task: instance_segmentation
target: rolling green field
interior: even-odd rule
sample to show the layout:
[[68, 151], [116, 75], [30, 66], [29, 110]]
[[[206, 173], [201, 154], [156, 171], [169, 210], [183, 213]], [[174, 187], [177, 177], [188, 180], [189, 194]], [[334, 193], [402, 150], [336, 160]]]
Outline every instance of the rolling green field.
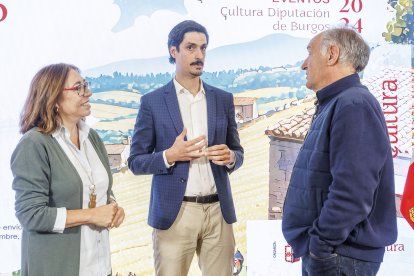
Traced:
[[[262, 98], [266, 98], [270, 97], [277, 96], [283, 93], [287, 93], [291, 91], [293, 91], [294, 92], [298, 90], [296, 88], [286, 87], [274, 87], [270, 88], [264, 88], [252, 90], [247, 91], [234, 94], [235, 97], [249, 97]], [[294, 99], [290, 99], [291, 101]]]
[[92, 97], [90, 98], [97, 100], [108, 100], [115, 99], [118, 101], [133, 102], [131, 101], [139, 102], [142, 95], [137, 93], [124, 91], [112, 90], [114, 91], [108, 91], [96, 93], [93, 93]]

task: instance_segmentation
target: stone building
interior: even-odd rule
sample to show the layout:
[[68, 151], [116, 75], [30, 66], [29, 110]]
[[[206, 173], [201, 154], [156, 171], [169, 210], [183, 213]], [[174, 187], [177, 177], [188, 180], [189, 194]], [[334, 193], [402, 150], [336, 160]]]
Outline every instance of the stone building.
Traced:
[[269, 206], [268, 219], [281, 219], [282, 213], [282, 209], [294, 164], [310, 124], [314, 112], [314, 108], [309, 108], [302, 111], [302, 114], [292, 116], [288, 118], [278, 122], [265, 131], [265, 134], [270, 138], [269, 161]]
[[236, 118], [236, 122], [239, 123], [243, 123], [254, 119], [258, 117], [258, 112], [257, 99], [252, 97], [234, 97], [234, 102]]
[[[413, 128], [414, 106], [414, 89], [413, 85], [414, 75], [414, 70], [408, 71], [387, 68], [379, 72], [374, 76], [364, 78], [360, 81], [368, 88], [378, 100], [384, 112], [390, 136], [391, 147], [396, 149], [394, 160], [394, 171], [396, 187], [396, 202], [397, 216], [401, 217], [400, 208], [401, 196], [404, 186], [408, 168], [411, 161], [414, 141]], [[314, 112], [314, 108], [310, 108], [302, 110], [302, 114], [295, 115], [277, 122], [273, 126], [269, 126], [265, 133], [270, 138], [269, 161], [269, 200], [268, 219], [281, 219], [283, 205], [294, 164], [305, 137], [307, 131], [310, 125], [311, 119]], [[384, 91], [384, 81], [395, 81], [398, 88], [393, 95], [391, 92]]]

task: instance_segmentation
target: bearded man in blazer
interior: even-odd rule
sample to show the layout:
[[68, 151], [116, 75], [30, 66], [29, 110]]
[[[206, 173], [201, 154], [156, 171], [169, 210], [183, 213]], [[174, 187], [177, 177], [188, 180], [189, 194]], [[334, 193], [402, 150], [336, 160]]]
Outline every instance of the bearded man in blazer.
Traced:
[[128, 162], [130, 170], [136, 175], [145, 174], [153, 174], [148, 222], [153, 228], [153, 244], [155, 269], [156, 275], [187, 275], [194, 253], [197, 252], [199, 267], [204, 275], [225, 276], [232, 275], [235, 244], [232, 223], [236, 222], [235, 210], [228, 175], [242, 165], [244, 152], [238, 134], [232, 94], [206, 84], [201, 79], [209, 37], [205, 27], [188, 19], [176, 25], [169, 34], [168, 45], [171, 63], [177, 65], [174, 79], [162, 87], [143, 96], [136, 122]]

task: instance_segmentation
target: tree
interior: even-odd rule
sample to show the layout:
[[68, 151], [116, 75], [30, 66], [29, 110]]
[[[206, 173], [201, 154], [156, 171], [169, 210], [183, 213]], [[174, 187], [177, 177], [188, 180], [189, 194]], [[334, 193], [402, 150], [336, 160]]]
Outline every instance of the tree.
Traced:
[[388, 0], [389, 5], [395, 9], [395, 18], [391, 21], [386, 24], [387, 32], [385, 32], [381, 35], [385, 38], [385, 41], [392, 42], [400, 44], [414, 44], [414, 15], [413, 0]]

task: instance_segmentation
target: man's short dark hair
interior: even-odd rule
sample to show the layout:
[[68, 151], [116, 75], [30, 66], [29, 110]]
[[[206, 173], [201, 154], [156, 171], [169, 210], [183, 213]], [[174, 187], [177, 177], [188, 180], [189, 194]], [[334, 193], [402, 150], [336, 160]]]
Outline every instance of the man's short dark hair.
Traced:
[[[179, 50], [179, 46], [183, 40], [185, 34], [189, 32], [197, 32], [205, 34], [207, 41], [207, 45], [209, 41], [209, 36], [205, 27], [198, 23], [194, 21], [190, 20], [185, 20], [175, 26], [170, 32], [168, 36], [168, 49], [169, 51], [171, 47], [175, 46], [178, 52]], [[176, 63], [175, 62], [175, 58], [173, 58], [170, 53], [169, 62], [172, 64]]]

